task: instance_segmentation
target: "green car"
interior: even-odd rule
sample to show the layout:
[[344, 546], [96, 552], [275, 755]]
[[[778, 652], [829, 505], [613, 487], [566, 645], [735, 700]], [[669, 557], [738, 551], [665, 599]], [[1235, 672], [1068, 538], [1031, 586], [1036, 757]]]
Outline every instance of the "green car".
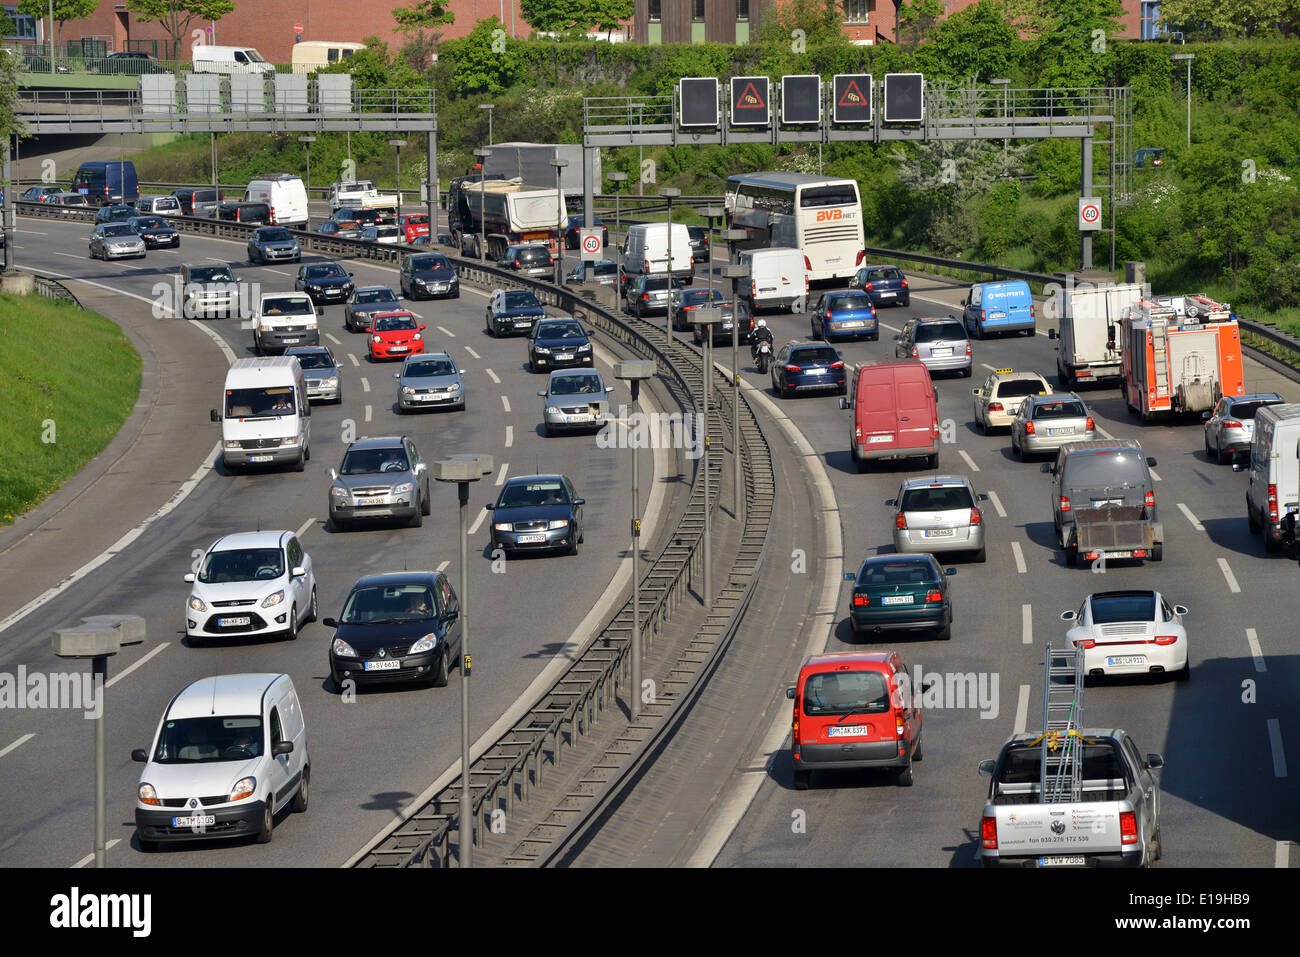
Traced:
[[923, 553], [910, 555], [890, 554], [868, 558], [855, 576], [850, 572], [844, 577], [855, 582], [849, 600], [850, 622], [854, 636], [887, 631], [935, 631], [939, 640], [951, 639], [952, 610], [948, 578], [957, 572], [954, 568], [944, 569], [931, 554]]

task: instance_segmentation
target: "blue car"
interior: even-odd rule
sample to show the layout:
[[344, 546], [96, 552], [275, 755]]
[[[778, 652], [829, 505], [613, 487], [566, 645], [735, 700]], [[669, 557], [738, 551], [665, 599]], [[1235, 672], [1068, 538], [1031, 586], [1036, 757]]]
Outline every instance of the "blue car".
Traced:
[[254, 230], [247, 245], [248, 262], [256, 264], [283, 261], [301, 262], [301, 248], [287, 228], [279, 226], [268, 226]]
[[575, 318], [551, 318], [539, 321], [534, 326], [529, 341], [529, 368], [531, 372], [567, 367], [593, 365], [593, 350], [588, 333]]
[[1035, 334], [1035, 310], [1030, 289], [1026, 281], [1016, 280], [1012, 281], [981, 283], [971, 286], [967, 297], [961, 301], [964, 308], [962, 321], [971, 337], [979, 339], [989, 334], [1017, 332], [1028, 337]]
[[492, 293], [486, 312], [486, 329], [494, 338], [513, 333], [529, 333], [537, 321], [546, 318], [546, 312], [534, 294], [526, 290], [509, 290], [497, 289]]
[[771, 367], [772, 389], [784, 398], [799, 392], [833, 389], [841, 395], [846, 394], [846, 376], [844, 363], [838, 352], [831, 346], [819, 343], [794, 341], [783, 346], [777, 353]]
[[850, 287], [863, 290], [869, 294], [873, 305], [896, 305], [908, 306], [910, 302], [910, 292], [908, 283], [901, 270], [892, 265], [862, 265], [848, 283]]
[[879, 340], [879, 329], [877, 315], [869, 294], [861, 289], [826, 293], [821, 296], [810, 318], [813, 339], [823, 338], [828, 341], [840, 337], [865, 337], [873, 341]]

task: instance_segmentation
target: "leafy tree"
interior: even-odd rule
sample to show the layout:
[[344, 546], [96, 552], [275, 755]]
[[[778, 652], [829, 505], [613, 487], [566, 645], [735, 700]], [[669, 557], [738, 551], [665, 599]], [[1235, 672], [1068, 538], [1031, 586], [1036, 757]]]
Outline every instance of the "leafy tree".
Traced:
[[[58, 42], [62, 44], [62, 31], [64, 23], [68, 21], [85, 19], [93, 15], [98, 5], [98, 0], [55, 0], [53, 7], [53, 16], [58, 26]], [[48, 17], [50, 6], [48, 0], [21, 0], [17, 8], [18, 12], [38, 18]]]
[[774, 2], [768, 7], [756, 33], [758, 43], [789, 47], [794, 38], [793, 31], [802, 30], [805, 47], [822, 47], [843, 45], [847, 43], [842, 27], [842, 10], [837, 0], [787, 0], [783, 3]]
[[1102, 87], [1116, 66], [1113, 39], [1121, 28], [1118, 19], [1124, 12], [1120, 0], [1008, 0], [1015, 25], [1026, 32], [1032, 43], [1034, 60], [1039, 64], [1039, 85], [1045, 87]]
[[234, 10], [236, 5], [232, 0], [127, 0], [127, 9], [136, 14], [136, 22], [158, 22], [174, 42], [174, 56], [179, 57], [190, 35], [190, 24], [195, 21], [216, 21]]
[[454, 96], [467, 96], [479, 93], [501, 93], [510, 87], [521, 73], [521, 61], [518, 51], [522, 42], [508, 37], [499, 19], [495, 16], [479, 20], [467, 36], [448, 41], [443, 46], [446, 56], [455, 63], [449, 82], [450, 90]]
[[404, 33], [422, 33], [425, 28], [452, 24], [455, 18], [454, 14], [443, 0], [416, 0], [410, 6], [396, 8], [391, 11], [399, 30]]
[[929, 72], [943, 74], [956, 78], [973, 77], [982, 82], [999, 77], [1009, 78], [1016, 65], [1021, 44], [1002, 0], [981, 0], [976, 4], [959, 11], [939, 24], [934, 43], [926, 45], [922, 51]]
[[520, 11], [529, 24], [539, 31], [562, 33], [583, 33], [592, 29], [611, 31], [623, 21], [632, 18], [634, 11], [634, 0], [521, 0]]
[[1160, 11], [1164, 24], [1192, 33], [1222, 33], [1255, 36], [1275, 25], [1284, 25], [1294, 30], [1300, 18], [1300, 4], [1295, 0], [1235, 0], [1231, 3], [1221, 3], [1216, 0], [1162, 0]]
[[[17, 57], [7, 52], [0, 51], [0, 135], [9, 136], [14, 135], [27, 136], [22, 131], [22, 126], [15, 115], [18, 106]], [[3, 9], [0, 7], [0, 18], [6, 18]], [[13, 26], [11, 20], [7, 29], [12, 32]], [[0, 27], [4, 27], [4, 20], [0, 19]]]
[[938, 36], [940, 23], [947, 11], [943, 0], [909, 0], [898, 12], [898, 23], [901, 29], [902, 42], [912, 45], [917, 45], [923, 40], [933, 40]]

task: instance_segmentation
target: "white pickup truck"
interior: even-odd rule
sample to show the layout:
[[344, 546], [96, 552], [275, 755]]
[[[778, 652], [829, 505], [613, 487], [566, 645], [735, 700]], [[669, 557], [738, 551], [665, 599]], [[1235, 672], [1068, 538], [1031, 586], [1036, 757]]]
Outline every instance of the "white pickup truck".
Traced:
[[399, 204], [399, 197], [395, 194], [380, 194], [371, 181], [363, 181], [337, 182], [331, 185], [329, 192], [329, 204], [332, 213], [342, 208], [353, 209], [391, 209], [396, 210]]
[[978, 856], [985, 867], [1147, 867], [1161, 856], [1159, 781], [1152, 772], [1165, 766], [1160, 754], [1141, 755], [1125, 730], [1082, 730], [1081, 801], [1073, 803], [1042, 803], [1040, 786], [1041, 736], [1016, 734], [1005, 743], [998, 758], [980, 762], [979, 772], [993, 777], [982, 818]]

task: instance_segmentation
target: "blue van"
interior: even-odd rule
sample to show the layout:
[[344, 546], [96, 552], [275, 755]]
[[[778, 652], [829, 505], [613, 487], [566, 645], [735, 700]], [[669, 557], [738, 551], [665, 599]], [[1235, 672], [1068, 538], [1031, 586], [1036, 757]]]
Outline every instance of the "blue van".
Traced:
[[103, 206], [113, 204], [134, 205], [140, 198], [136, 169], [131, 161], [97, 161], [82, 163], [78, 169], [72, 183], [71, 191], [86, 195], [88, 203], [93, 206]]
[[972, 285], [967, 296], [961, 301], [964, 307], [963, 322], [972, 338], [982, 338], [989, 333], [1018, 332], [1031, 337], [1035, 332], [1035, 311], [1029, 286], [1025, 281], [990, 282]]

